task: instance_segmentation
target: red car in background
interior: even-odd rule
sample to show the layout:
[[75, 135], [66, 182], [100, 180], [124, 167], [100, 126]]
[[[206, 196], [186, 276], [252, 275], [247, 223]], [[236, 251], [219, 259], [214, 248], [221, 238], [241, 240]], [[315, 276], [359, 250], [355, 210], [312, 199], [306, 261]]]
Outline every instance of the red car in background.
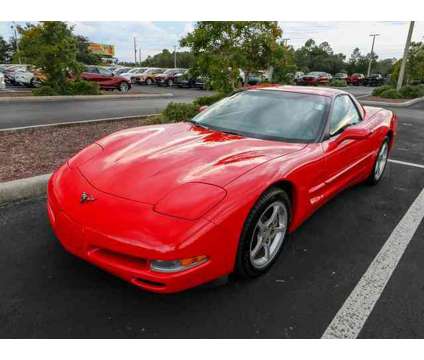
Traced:
[[304, 75], [302, 76], [297, 79], [296, 80], [296, 84], [299, 85], [308, 85], [310, 86], [325, 85], [329, 84], [330, 80], [328, 73], [324, 72], [311, 72]]
[[254, 278], [268, 271], [277, 259], [289, 234], [293, 232], [315, 211], [344, 189], [362, 182], [377, 184], [384, 174], [389, 152], [393, 146], [397, 125], [396, 117], [390, 110], [374, 107], [364, 107], [349, 93], [337, 89], [288, 86], [275, 86], [240, 92], [213, 105], [186, 122], [145, 126], [122, 130], [99, 140], [81, 151], [60, 167], [49, 180], [47, 206], [49, 219], [56, 235], [67, 251], [141, 288], [158, 293], [169, 293], [184, 290], [232, 273], [247, 278]]
[[154, 78], [156, 85], [160, 86], [164, 85], [165, 86], [171, 87], [175, 84], [176, 80], [177, 77], [182, 75], [187, 69], [167, 69], [162, 73], [155, 75]]
[[363, 85], [365, 78], [364, 74], [358, 73], [354, 73], [347, 79], [348, 84], [355, 86]]
[[120, 76], [116, 76], [109, 70], [96, 66], [87, 66], [84, 72], [80, 74], [81, 79], [89, 81], [93, 81], [99, 84], [100, 88], [104, 90], [112, 90], [116, 89], [124, 93], [129, 91], [131, 87], [131, 82], [125, 78]]

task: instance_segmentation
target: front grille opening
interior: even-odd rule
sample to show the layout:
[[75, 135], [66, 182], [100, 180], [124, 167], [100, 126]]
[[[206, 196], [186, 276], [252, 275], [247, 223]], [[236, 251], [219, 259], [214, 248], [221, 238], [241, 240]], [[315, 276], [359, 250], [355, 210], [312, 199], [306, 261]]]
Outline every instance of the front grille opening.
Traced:
[[153, 281], [140, 278], [134, 278], [134, 283], [141, 286], [146, 285], [155, 287], [160, 288], [162, 288], [166, 286], [165, 284]]
[[97, 248], [90, 251], [88, 256], [103, 263], [109, 264], [113, 266], [124, 267], [128, 269], [135, 270], [145, 270], [147, 266], [147, 261], [144, 259], [131, 256], [105, 249]]

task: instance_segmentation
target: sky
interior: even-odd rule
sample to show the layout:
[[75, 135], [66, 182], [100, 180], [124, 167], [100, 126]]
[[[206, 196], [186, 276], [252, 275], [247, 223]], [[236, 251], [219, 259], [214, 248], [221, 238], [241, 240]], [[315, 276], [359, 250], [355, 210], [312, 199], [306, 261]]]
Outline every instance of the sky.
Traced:
[[[318, 43], [326, 41], [331, 45], [334, 51], [344, 53], [348, 58], [355, 47], [359, 48], [362, 54], [369, 53], [372, 39], [368, 34], [375, 33], [381, 34], [376, 39], [374, 52], [381, 58], [401, 57], [408, 30], [409, 23], [400, 21], [380, 22], [339, 22], [335, 21], [327, 22], [282, 22], [278, 22], [283, 30], [283, 37], [289, 39], [288, 43], [296, 48], [302, 46], [307, 39], [312, 38]], [[138, 46], [141, 50], [142, 59], [155, 54], [166, 48], [171, 50], [177, 44], [178, 40], [194, 28], [194, 22], [133, 22], [129, 21], [121, 22], [115, 21], [109, 22], [98, 21], [94, 22], [69, 22], [74, 28], [75, 33], [88, 37], [91, 41], [115, 45], [116, 57], [122, 61], [134, 61], [134, 51], [133, 38], [136, 37]], [[424, 41], [424, 22], [417, 22], [416, 21], [412, 41]], [[11, 22], [0, 22], [0, 35], [7, 39], [12, 35]], [[25, 22], [18, 22], [19, 25]]]

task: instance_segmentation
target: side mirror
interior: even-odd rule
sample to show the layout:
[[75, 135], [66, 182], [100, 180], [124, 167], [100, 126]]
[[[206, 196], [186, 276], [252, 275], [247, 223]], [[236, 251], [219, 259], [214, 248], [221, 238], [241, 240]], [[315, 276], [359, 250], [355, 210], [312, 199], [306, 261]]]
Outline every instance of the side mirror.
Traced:
[[204, 111], [208, 109], [208, 106], [206, 105], [199, 107], [198, 111], [199, 113]]
[[344, 141], [352, 139], [353, 140], [360, 140], [365, 138], [369, 136], [370, 134], [370, 130], [364, 128], [348, 127], [343, 131], [340, 134], [335, 141], [339, 144]]

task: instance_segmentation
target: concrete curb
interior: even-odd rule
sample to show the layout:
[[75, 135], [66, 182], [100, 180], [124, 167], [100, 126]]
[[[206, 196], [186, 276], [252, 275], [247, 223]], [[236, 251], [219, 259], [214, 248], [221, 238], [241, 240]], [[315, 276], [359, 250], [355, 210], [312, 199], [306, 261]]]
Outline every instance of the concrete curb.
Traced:
[[361, 100], [359, 97], [358, 99], [361, 104], [371, 106], [385, 106], [392, 107], [405, 108], [420, 102], [424, 102], [424, 97], [422, 97], [400, 103], [396, 103], [379, 101], [373, 101]]
[[0, 183], [0, 204], [2, 204], [24, 199], [34, 197], [45, 194], [47, 189], [47, 184], [50, 177], [51, 173], [46, 174], [28, 178], [5, 182]]
[[118, 117], [104, 118], [89, 120], [85, 120], [69, 122], [64, 122], [48, 124], [35, 125], [31, 126], [27, 126], [12, 128], [0, 129], [0, 133], [8, 132], [12, 132], [30, 129], [44, 128], [53, 127], [63, 127], [77, 125], [81, 125], [100, 122], [116, 121], [127, 120], [148, 118], [154, 116], [161, 115], [158, 113], [153, 114], [141, 115], [133, 115]]
[[86, 95], [64, 96], [30, 96], [8, 97], [0, 97], [0, 103], [9, 103], [32, 102], [46, 102], [67, 101], [108, 100], [136, 99], [150, 98], [155, 97], [171, 97], [175, 96], [171, 93], [166, 93], [162, 94], [139, 94], [117, 95]]

